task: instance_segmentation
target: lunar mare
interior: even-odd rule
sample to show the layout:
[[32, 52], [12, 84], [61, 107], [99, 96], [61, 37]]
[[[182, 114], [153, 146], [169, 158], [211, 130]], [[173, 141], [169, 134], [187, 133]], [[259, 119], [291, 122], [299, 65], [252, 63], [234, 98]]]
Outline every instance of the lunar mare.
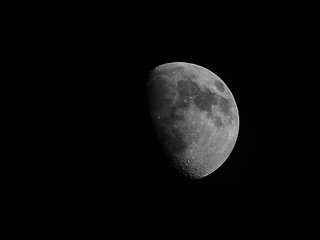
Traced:
[[150, 110], [151, 116], [155, 124], [158, 135], [173, 161], [174, 166], [184, 174], [193, 179], [199, 179], [209, 175], [221, 166], [226, 160], [232, 151], [236, 141], [239, 129], [239, 116], [235, 100], [231, 92], [227, 86], [218, 76], [207, 69], [194, 64], [177, 62], [164, 64], [159, 66], [152, 71], [148, 84]]

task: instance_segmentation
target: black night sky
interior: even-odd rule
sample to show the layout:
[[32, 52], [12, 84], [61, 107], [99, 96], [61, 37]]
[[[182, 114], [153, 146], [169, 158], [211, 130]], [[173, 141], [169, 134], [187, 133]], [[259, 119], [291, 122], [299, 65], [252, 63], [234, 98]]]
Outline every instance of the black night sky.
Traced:
[[[265, 11], [267, 3], [258, 8], [247, 6], [248, 11], [254, 15], [245, 20], [245, 13], [235, 8], [239, 16], [227, 15], [213, 19], [221, 9], [209, 6], [205, 14], [206, 7], [199, 4], [199, 10], [193, 9], [195, 4], [186, 4], [192, 9], [183, 11], [181, 5], [177, 10], [161, 2], [139, 4], [119, 2], [119, 8], [115, 8], [108, 2], [90, 9], [84, 4], [74, 4], [69, 8], [58, 5], [59, 10], [48, 16], [48, 22], [36, 16], [31, 24], [21, 18], [18, 23], [25, 31], [12, 27], [12, 32], [18, 32], [16, 46], [3, 46], [24, 68], [12, 64], [15, 71], [23, 74], [17, 83], [14, 74], [9, 80], [24, 92], [26, 99], [22, 96], [18, 101], [26, 110], [18, 115], [17, 132], [21, 126], [28, 131], [10, 136], [26, 147], [14, 146], [10, 161], [25, 173], [17, 183], [24, 191], [12, 187], [12, 192], [19, 192], [17, 206], [27, 210], [21, 221], [33, 223], [30, 219], [35, 218], [44, 224], [67, 228], [74, 226], [82, 232], [82, 226], [91, 226], [95, 229], [101, 228], [106, 235], [115, 226], [119, 226], [119, 233], [131, 233], [126, 226], [145, 232], [145, 223], [159, 226], [172, 220], [178, 223], [185, 220], [193, 224], [202, 218], [209, 219], [210, 229], [200, 229], [209, 232], [215, 232], [213, 221], [241, 223], [245, 218], [258, 223], [286, 222], [291, 219], [300, 223], [306, 219], [297, 217], [309, 204], [308, 189], [301, 182], [309, 172], [310, 162], [316, 162], [315, 158], [300, 157], [297, 153], [300, 147], [304, 153], [310, 152], [311, 147], [301, 147], [303, 143], [318, 142], [300, 136], [302, 131], [313, 133], [317, 118], [303, 106], [310, 103], [308, 92], [319, 77], [309, 78], [303, 76], [315, 67], [306, 64], [309, 54], [316, 57], [306, 26], [310, 26], [312, 33], [317, 29], [307, 23], [303, 26], [299, 3], [297, 11], [290, 11], [291, 3], [281, 10], [278, 4]], [[148, 112], [147, 85], [150, 73], [156, 66], [172, 62], [186, 62], [202, 66], [219, 76], [233, 93], [239, 113], [240, 125], [236, 144], [226, 161], [214, 172], [199, 180], [192, 180], [182, 175], [171, 165], [157, 137]], [[177, 229], [189, 233], [188, 225]], [[4, 100], [4, 105], [13, 100], [14, 95]], [[15, 151], [22, 154], [21, 159], [15, 159]], [[289, 140], [296, 143], [297, 147], [289, 146]], [[5, 179], [5, 185], [12, 180], [15, 176]], [[20, 216], [11, 213], [12, 217], [20, 221]], [[43, 15], [47, 15], [47, 10], [41, 6]], [[4, 129], [11, 131], [11, 126], [4, 125]], [[272, 11], [278, 11], [278, 20]], [[318, 192], [316, 187], [309, 192]], [[10, 211], [16, 207], [6, 207]], [[299, 122], [292, 127], [294, 120]], [[11, 112], [20, 112], [13, 108]], [[169, 19], [170, 12], [174, 19]], [[34, 224], [35, 229], [42, 229]]]
[[[90, 62], [88, 77], [84, 73], [82, 91], [76, 92], [81, 96], [85, 110], [81, 115], [85, 126], [91, 126], [79, 134], [79, 138], [90, 144], [84, 150], [78, 146], [79, 158], [76, 162], [75, 195], [79, 192], [89, 204], [83, 213], [103, 218], [111, 214], [120, 219], [169, 219], [173, 217], [204, 216], [216, 219], [232, 217], [236, 219], [251, 218], [265, 218], [276, 216], [285, 218], [292, 213], [289, 202], [291, 185], [288, 168], [289, 162], [287, 151], [289, 113], [286, 107], [287, 98], [288, 74], [291, 67], [293, 53], [287, 37], [280, 31], [260, 31], [230, 30], [219, 33], [206, 33], [203, 37], [186, 35], [179, 31], [167, 30], [158, 31], [116, 28], [111, 35], [100, 33], [92, 39], [92, 48], [87, 50], [83, 56], [91, 56], [85, 61]], [[230, 156], [220, 168], [210, 175], [200, 180], [193, 181], [179, 174], [169, 163], [155, 135], [148, 113], [146, 97], [146, 85], [150, 71], [159, 65], [176, 61], [193, 63], [205, 67], [219, 76], [227, 85], [235, 98], [240, 118], [240, 128], [236, 144]], [[88, 79], [92, 79], [87, 88]]]
[[[129, 124], [125, 129], [129, 128], [128, 133], [121, 139], [124, 149], [119, 152], [117, 159], [123, 162], [123, 168], [130, 166], [128, 174], [124, 181], [119, 179], [123, 201], [124, 212], [133, 215], [144, 215], [152, 218], [176, 216], [186, 216], [233, 217], [237, 218], [270, 216], [274, 214], [284, 216], [288, 214], [289, 208], [286, 202], [286, 192], [290, 184], [286, 178], [288, 161], [286, 150], [288, 134], [288, 113], [285, 107], [286, 98], [285, 91], [288, 80], [285, 73], [288, 66], [284, 64], [288, 51], [285, 41], [262, 32], [242, 37], [236, 33], [225, 36], [206, 35], [206, 38], [196, 38], [188, 39], [183, 35], [177, 34], [170, 38], [160, 37], [156, 34], [129, 43], [130, 47], [126, 46], [125, 56], [129, 53], [129, 60], [123, 70], [126, 73], [128, 64], [133, 64], [126, 74], [128, 78], [120, 80], [131, 98], [125, 100], [126, 106], [124, 110], [124, 124]], [[181, 175], [169, 164], [156, 139], [146, 110], [145, 87], [149, 72], [155, 67], [161, 64], [176, 61], [194, 63], [210, 70], [218, 75], [227, 85], [233, 93], [238, 107], [240, 118], [240, 128], [237, 142], [231, 154], [225, 163], [216, 171], [203, 179], [195, 181], [190, 180]]]

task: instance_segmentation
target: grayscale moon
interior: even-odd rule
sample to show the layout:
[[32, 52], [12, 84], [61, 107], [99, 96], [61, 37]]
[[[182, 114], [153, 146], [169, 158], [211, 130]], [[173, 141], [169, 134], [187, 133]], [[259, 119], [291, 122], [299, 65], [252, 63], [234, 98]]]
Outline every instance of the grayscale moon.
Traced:
[[231, 153], [235, 145], [239, 129], [239, 115], [237, 106], [234, 98], [229, 88], [216, 74], [205, 68], [195, 64], [180, 62], [162, 64], [151, 71], [148, 87], [150, 113], [158, 136], [170, 157], [174, 166], [185, 175], [193, 179], [199, 179], [207, 176], [215, 171], [224, 163]]

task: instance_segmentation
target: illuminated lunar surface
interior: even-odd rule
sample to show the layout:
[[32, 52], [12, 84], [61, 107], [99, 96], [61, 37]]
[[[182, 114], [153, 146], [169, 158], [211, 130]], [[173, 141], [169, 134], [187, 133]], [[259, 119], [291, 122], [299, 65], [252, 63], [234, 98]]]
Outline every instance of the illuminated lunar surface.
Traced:
[[174, 166], [185, 175], [193, 179], [200, 179], [212, 173], [224, 163], [232, 151], [235, 145], [239, 129], [239, 116], [235, 100], [230, 90], [224, 82], [215, 74], [203, 67], [194, 64], [177, 62], [164, 64], [157, 67], [151, 72], [148, 84], [148, 88], [150, 111], [151, 115], [157, 134], [170, 157]]

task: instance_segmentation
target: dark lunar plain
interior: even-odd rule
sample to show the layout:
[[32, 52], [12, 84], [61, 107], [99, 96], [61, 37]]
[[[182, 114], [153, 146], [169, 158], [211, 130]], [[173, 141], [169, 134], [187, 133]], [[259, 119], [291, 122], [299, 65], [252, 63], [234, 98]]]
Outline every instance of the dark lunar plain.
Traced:
[[[212, 32], [201, 36], [187, 36], [178, 32], [148, 33], [128, 30], [120, 33], [106, 43], [107, 36], [103, 34], [96, 36], [97, 41], [85, 52], [77, 52], [79, 59], [86, 58], [87, 68], [75, 67], [79, 71], [85, 71], [74, 82], [72, 92], [79, 96], [80, 102], [75, 98], [71, 99], [69, 109], [79, 106], [77, 118], [70, 124], [80, 145], [72, 143], [77, 157], [73, 154], [67, 155], [73, 162], [65, 168], [67, 173], [71, 173], [70, 180], [63, 188], [67, 195], [72, 195], [70, 202], [70, 216], [93, 219], [102, 224], [105, 218], [112, 216], [116, 219], [133, 222], [137, 219], [154, 220], [190, 217], [207, 217], [218, 220], [222, 218], [231, 218], [237, 221], [246, 218], [256, 219], [285, 218], [293, 214], [289, 194], [292, 184], [289, 175], [289, 161], [287, 148], [289, 115], [287, 105], [291, 104], [288, 95], [292, 78], [292, 64], [294, 57], [292, 46], [286, 37], [275, 37], [275, 33], [260, 31], [254, 33], [238, 31], [217, 35]], [[226, 84], [234, 96], [238, 109], [240, 120], [240, 126], [236, 144], [231, 154], [221, 167], [207, 177], [196, 181], [188, 179], [173, 168], [161, 147], [161, 143], [157, 140], [148, 111], [146, 84], [152, 70], [159, 65], [171, 62], [182, 62], [193, 63], [206, 68], [219, 76]]]

